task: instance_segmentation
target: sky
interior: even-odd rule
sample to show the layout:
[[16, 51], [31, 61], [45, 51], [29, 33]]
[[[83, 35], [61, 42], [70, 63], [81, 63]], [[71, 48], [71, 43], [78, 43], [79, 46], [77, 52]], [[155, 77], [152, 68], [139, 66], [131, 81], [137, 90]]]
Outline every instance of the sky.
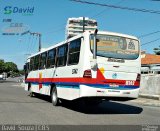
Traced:
[[[24, 31], [30, 30], [32, 32], [38, 32], [42, 34], [42, 38], [41, 40], [42, 44], [42, 48], [46, 48], [64, 40], [65, 38], [65, 29], [66, 23], [68, 18], [73, 17], [88, 17], [97, 20], [98, 24], [98, 29], [106, 31], [117, 32], [132, 35], [138, 37], [150, 33], [155, 32], [160, 30], [160, 14], [155, 14], [139, 12], [117, 9], [98, 6], [94, 5], [90, 5], [78, 3], [68, 0], [0, 0], [0, 59], [4, 59], [5, 62], [11, 61], [17, 64], [19, 69], [22, 69], [28, 55], [34, 53], [38, 52], [38, 39], [36, 36], [32, 36], [28, 34], [22, 35], [4, 35], [6, 29], [11, 26], [15, 26], [16, 23], [21, 23], [24, 27]], [[109, 4], [119, 6], [125, 6], [125, 7], [145, 9], [160, 11], [160, 1], [144, 0], [85, 0], [87, 1], [105, 4]], [[153, 49], [160, 46], [160, 40], [141, 46], [141, 50], [146, 50], [147, 53], [154, 53]], [[5, 14], [5, 8], [8, 8], [9, 5], [13, 10], [13, 8], [20, 9], [30, 9], [31, 13], [30, 15], [25, 15], [22, 13], [16, 13]], [[141, 44], [155, 40], [160, 38], [160, 32], [155, 34], [139, 39], [141, 40]], [[7, 22], [8, 19], [11, 19], [11, 22]]]

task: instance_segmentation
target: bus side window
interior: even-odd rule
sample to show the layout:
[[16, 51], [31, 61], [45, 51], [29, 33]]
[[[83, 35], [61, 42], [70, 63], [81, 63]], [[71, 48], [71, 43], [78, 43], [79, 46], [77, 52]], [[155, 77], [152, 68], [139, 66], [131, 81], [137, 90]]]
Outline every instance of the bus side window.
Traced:
[[29, 62], [27, 62], [24, 67], [24, 70], [28, 72], [29, 72]]
[[29, 71], [29, 62], [27, 62], [24, 66], [25, 78], [26, 81]]
[[68, 65], [73, 65], [78, 64], [79, 60], [80, 52], [81, 42], [81, 38], [70, 42], [69, 49], [69, 54], [68, 59], [69, 57], [68, 61]]
[[27, 70], [29, 73], [30, 69], [30, 63], [28, 61], [27, 66]]
[[30, 70], [32, 71], [34, 68], [34, 58], [33, 56], [30, 60]]
[[39, 66], [39, 56], [41, 55], [37, 55], [36, 57], [35, 55], [34, 62], [34, 70], [38, 70]]
[[55, 63], [55, 61], [56, 49], [51, 49], [53, 50], [48, 51], [48, 53], [47, 57], [48, 55], [47, 60], [47, 65], [46, 63], [47, 67], [47, 68], [54, 67]]
[[65, 66], [66, 64], [67, 58], [68, 44], [65, 44], [65, 45], [58, 47], [57, 60], [57, 66]]
[[45, 52], [41, 54], [40, 58], [40, 62], [39, 67], [40, 65], [39, 69], [44, 69], [46, 66], [46, 62], [47, 52]]

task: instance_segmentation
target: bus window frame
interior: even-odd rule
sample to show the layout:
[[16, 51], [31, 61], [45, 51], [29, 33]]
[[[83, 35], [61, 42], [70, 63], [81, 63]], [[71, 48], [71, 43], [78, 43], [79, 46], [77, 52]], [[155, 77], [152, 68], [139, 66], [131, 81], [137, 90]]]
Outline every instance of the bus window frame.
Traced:
[[[40, 58], [39, 63], [39, 70], [41, 70], [46, 69], [46, 65], [47, 55], [48, 52], [46, 51], [40, 54], [40, 56], [39, 60]], [[45, 59], [45, 61], [43, 67], [42, 67], [41, 63], [42, 63], [41, 59], [42, 61], [42, 54], [46, 54]]]
[[[29, 61], [30, 65], [29, 63], [30, 67], [30, 71], [34, 71], [34, 59], [35, 57], [34, 56], [30, 58], [30, 63]], [[32, 59], [33, 59], [33, 63], [31, 64]], [[32, 67], [32, 68], [31, 69], [31, 67]]]
[[[40, 54], [38, 54], [34, 56], [34, 68], [33, 69], [34, 71], [39, 70], [40, 59]], [[35, 62], [36, 57], [39, 57], [38, 60], [38, 65], [36, 65], [38, 68], [35, 69]]]
[[[47, 51], [46, 66], [46, 69], [54, 68], [56, 65], [56, 58], [57, 52], [57, 48], [53, 48]], [[52, 65], [48, 66], [48, 60], [49, 52], [54, 50], [55, 51], [54, 58], [54, 65]]]
[[[68, 46], [69, 44], [68, 43], [64, 43], [64, 44], [57, 47], [56, 61], [56, 67], [61, 67], [66, 66], [67, 66], [68, 59]], [[67, 47], [66, 59], [65, 64], [66, 65], [61, 65], [59, 66], [58, 64], [58, 60], [59, 56], [58, 58], [59, 48], [65, 46]]]
[[[82, 45], [81, 47], [82, 43], [83, 39], [84, 41], [84, 37], [79, 37], [81, 38], [74, 39], [74, 40], [69, 42], [68, 45], [68, 51], [67, 62], [67, 66], [78, 65], [80, 61], [80, 57], [81, 49]], [[81, 43], [80, 44], [79, 57], [78, 63], [73, 64], [69, 64], [69, 49], [70, 43], [76, 40], [77, 40], [80, 39]]]

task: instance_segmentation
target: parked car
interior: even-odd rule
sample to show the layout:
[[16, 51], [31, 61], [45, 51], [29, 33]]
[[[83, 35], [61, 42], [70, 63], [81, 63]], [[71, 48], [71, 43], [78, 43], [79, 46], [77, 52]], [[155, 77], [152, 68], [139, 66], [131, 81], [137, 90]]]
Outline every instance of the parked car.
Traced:
[[0, 80], [6, 80], [6, 77], [2, 74], [0, 74]]

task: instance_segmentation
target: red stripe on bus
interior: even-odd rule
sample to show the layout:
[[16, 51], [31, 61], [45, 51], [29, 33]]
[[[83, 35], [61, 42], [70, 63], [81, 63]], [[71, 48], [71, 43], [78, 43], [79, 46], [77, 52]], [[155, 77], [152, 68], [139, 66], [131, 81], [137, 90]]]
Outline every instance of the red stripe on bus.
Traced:
[[[40, 83], [47, 82], [55, 83], [58, 82], [69, 83], [73, 83], [88, 84], [115, 84], [122, 85], [126, 85], [126, 80], [117, 80], [109, 79], [105, 79], [105, 82], [104, 80], [100, 80], [96, 78], [40, 78], [42, 79], [36, 78], [28, 78], [27, 77], [26, 82], [36, 82]], [[134, 86], [139, 86], [140, 84], [140, 82], [139, 81], [135, 81], [134, 84]]]
[[[88, 84], [111, 84], [126, 85], [126, 80], [122, 80], [110, 79], [106, 79], [102, 73], [98, 68], [97, 71], [97, 78], [88, 78], [78, 77], [62, 78], [28, 78], [27, 77], [26, 82], [39, 82], [37, 83], [49, 82], [53, 83], [56, 82], [73, 83]], [[140, 85], [140, 81], [134, 81], [134, 86], [138, 86]], [[131, 81], [133, 81], [132, 79]]]

